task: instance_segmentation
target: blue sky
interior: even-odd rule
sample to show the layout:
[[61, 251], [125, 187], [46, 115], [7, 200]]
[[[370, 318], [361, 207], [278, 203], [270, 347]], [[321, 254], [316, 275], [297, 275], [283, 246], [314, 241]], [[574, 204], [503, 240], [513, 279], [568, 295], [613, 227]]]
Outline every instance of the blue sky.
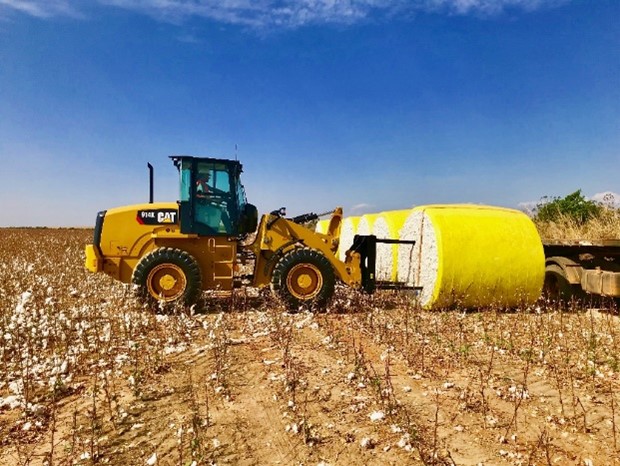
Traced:
[[174, 154], [238, 158], [244, 163], [244, 181], [249, 198], [263, 213], [285, 205], [291, 215], [343, 206], [348, 215], [433, 203], [470, 202], [512, 207], [547, 196], [562, 196], [581, 188], [587, 196], [620, 189], [620, 1], [616, 0], [107, 0], [0, 0], [0, 226], [19, 225], [77, 226], [92, 225], [98, 210], [148, 199], [147, 161], [156, 166], [156, 200], [177, 200], [177, 174], [166, 156]]

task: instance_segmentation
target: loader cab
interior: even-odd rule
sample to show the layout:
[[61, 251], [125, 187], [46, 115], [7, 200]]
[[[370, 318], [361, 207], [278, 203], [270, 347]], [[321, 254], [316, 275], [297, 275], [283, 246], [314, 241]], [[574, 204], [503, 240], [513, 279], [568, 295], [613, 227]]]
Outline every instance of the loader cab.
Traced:
[[240, 180], [242, 166], [240, 162], [231, 160], [193, 157], [189, 156], [171, 156], [172, 161], [179, 171], [180, 179], [179, 210], [181, 233], [196, 234], [203, 236], [238, 236], [253, 232], [256, 228], [258, 216], [256, 207], [247, 203], [245, 192]]

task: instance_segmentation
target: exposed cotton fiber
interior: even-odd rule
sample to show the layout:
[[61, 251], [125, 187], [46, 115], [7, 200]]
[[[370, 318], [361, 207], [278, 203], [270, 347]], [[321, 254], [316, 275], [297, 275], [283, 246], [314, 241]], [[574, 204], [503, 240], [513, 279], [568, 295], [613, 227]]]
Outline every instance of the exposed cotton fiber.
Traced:
[[368, 235], [372, 234], [372, 228], [374, 221], [378, 218], [380, 214], [365, 214], [361, 216], [357, 229], [357, 235]]
[[[372, 234], [379, 239], [399, 239], [400, 230], [411, 210], [407, 210], [389, 211], [383, 212], [376, 217], [373, 223]], [[397, 281], [397, 275], [398, 245], [377, 243], [376, 260], [376, 276], [378, 281]]]

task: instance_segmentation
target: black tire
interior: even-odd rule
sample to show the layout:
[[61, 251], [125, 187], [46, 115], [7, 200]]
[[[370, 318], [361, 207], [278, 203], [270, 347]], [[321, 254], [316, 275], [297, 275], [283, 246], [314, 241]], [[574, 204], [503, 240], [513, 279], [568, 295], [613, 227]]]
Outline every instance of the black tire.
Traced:
[[200, 268], [195, 258], [185, 251], [173, 248], [158, 248], [142, 257], [134, 269], [132, 276], [132, 283], [137, 286], [137, 295], [150, 304], [158, 304], [173, 307], [177, 305], [189, 306], [196, 303], [200, 297], [202, 280]]
[[324, 308], [334, 294], [335, 282], [335, 272], [329, 260], [322, 254], [315, 250], [307, 248], [296, 248], [286, 253], [279, 261], [274, 268], [271, 283], [271, 288], [284, 302], [290, 310], [298, 310], [302, 308]]
[[580, 286], [571, 284], [568, 280], [562, 268], [556, 264], [550, 264], [546, 266], [545, 273], [545, 278], [543, 291], [544, 297], [554, 303], [558, 303], [566, 305], [572, 301], [581, 300], [583, 297], [583, 293]]

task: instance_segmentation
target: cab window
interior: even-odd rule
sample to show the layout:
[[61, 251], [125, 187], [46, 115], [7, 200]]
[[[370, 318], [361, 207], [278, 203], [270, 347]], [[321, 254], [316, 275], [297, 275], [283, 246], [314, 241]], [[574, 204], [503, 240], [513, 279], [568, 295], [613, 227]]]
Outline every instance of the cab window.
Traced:
[[191, 163], [183, 162], [182, 166], [180, 170], [180, 188], [179, 199], [181, 202], [185, 201], [189, 201], [191, 193]]
[[214, 163], [201, 162], [196, 164], [196, 172], [193, 191], [194, 201], [194, 223], [206, 225], [208, 233], [215, 234], [233, 234], [233, 226], [231, 220], [234, 216], [230, 209], [234, 209], [234, 197], [231, 192], [231, 181], [227, 165]]
[[239, 182], [237, 185], [237, 199], [239, 206], [239, 212], [243, 212], [247, 203], [247, 200], [245, 191], [243, 185]]

